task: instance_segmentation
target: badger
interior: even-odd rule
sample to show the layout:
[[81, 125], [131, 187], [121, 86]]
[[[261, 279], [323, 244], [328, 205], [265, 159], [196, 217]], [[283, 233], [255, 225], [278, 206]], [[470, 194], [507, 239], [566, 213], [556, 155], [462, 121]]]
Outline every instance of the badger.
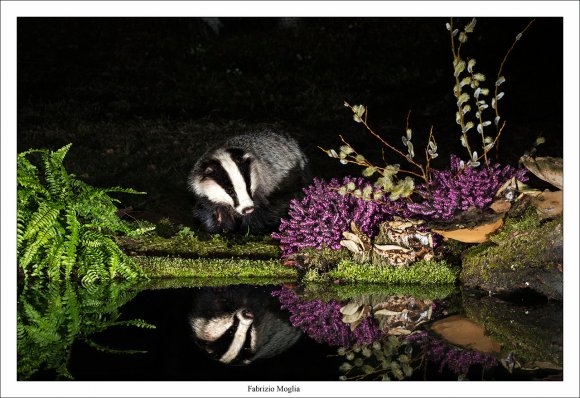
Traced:
[[219, 288], [203, 288], [198, 292], [197, 297], [189, 317], [189, 324], [195, 344], [211, 358], [223, 364], [230, 365], [248, 365], [257, 360], [270, 358], [280, 354], [294, 345], [302, 335], [302, 332], [291, 325], [286, 314], [279, 309], [279, 304], [272, 297], [269, 291], [241, 285]]
[[187, 181], [196, 198], [194, 215], [209, 233], [236, 232], [258, 234], [272, 232], [278, 225], [282, 216], [287, 212], [290, 200], [300, 187], [305, 185], [309, 179], [308, 160], [294, 139], [288, 136], [265, 129], [260, 131], [234, 136], [220, 145], [209, 150], [196, 162]]

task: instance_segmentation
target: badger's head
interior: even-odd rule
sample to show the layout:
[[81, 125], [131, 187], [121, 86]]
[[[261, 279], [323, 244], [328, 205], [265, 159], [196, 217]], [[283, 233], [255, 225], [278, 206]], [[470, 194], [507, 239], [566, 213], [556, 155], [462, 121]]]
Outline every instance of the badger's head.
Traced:
[[227, 364], [248, 364], [252, 361], [247, 357], [240, 363], [239, 360], [243, 353], [247, 355], [247, 352], [255, 353], [257, 340], [255, 327], [253, 327], [254, 315], [250, 310], [244, 308], [229, 314], [223, 314], [212, 318], [194, 317], [190, 318], [190, 324], [194, 332], [195, 336], [204, 347], [207, 352], [223, 363]]
[[228, 365], [247, 365], [259, 360], [274, 357], [285, 351], [296, 343], [302, 334], [300, 330], [293, 327], [289, 322], [287, 313], [280, 310], [278, 301], [272, 297], [270, 289], [257, 289], [246, 286], [229, 286], [222, 288], [204, 288], [198, 293], [188, 320], [192, 331], [192, 336], [196, 345], [212, 359]]
[[232, 208], [238, 214], [244, 216], [253, 212], [255, 207], [253, 196], [255, 188], [253, 184], [252, 165], [253, 158], [251, 154], [239, 149], [228, 149], [226, 150], [218, 150], [198, 164], [190, 179], [190, 184], [193, 190], [198, 196], [206, 198], [214, 204]]

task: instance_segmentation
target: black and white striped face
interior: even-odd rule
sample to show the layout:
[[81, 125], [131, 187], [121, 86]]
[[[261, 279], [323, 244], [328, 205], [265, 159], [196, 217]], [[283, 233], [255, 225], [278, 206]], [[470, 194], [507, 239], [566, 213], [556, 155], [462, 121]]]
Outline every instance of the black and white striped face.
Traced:
[[194, 190], [198, 195], [206, 197], [213, 203], [230, 206], [240, 215], [249, 215], [254, 209], [251, 165], [252, 160], [250, 155], [241, 150], [235, 149], [229, 149], [217, 153], [202, 164], [202, 175], [195, 178], [192, 185]]
[[196, 337], [203, 342], [207, 352], [225, 364], [231, 364], [235, 363], [248, 364], [251, 362], [251, 356], [256, 352], [257, 338], [256, 330], [253, 324], [254, 320], [254, 314], [249, 310], [244, 308], [230, 314], [225, 314], [211, 318], [190, 318], [190, 324]]

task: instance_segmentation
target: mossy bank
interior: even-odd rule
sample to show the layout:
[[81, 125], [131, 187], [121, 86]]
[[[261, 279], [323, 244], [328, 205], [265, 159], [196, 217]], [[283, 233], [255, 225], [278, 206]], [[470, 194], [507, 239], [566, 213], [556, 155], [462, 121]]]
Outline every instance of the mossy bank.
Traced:
[[498, 233], [492, 236], [490, 242], [468, 249], [464, 254], [462, 266], [461, 279], [464, 285], [471, 288], [477, 287], [494, 292], [507, 292], [519, 289], [531, 289], [553, 299], [562, 299], [563, 241], [562, 217], [547, 221], [541, 221], [533, 209], [528, 209], [521, 217], [508, 219], [504, 228]]

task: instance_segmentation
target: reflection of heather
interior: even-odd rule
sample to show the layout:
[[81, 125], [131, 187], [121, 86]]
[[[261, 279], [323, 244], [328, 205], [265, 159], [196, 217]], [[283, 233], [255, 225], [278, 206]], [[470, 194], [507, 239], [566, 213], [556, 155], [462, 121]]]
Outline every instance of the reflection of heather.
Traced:
[[439, 364], [439, 373], [443, 372], [445, 366], [456, 375], [466, 375], [472, 365], [477, 365], [482, 366], [485, 370], [498, 365], [497, 359], [490, 355], [475, 351], [452, 348], [447, 344], [440, 340], [428, 336], [426, 332], [421, 332], [407, 337], [407, 339], [420, 345], [430, 361]]
[[354, 332], [350, 331], [349, 325], [342, 322], [342, 315], [340, 312], [341, 304], [335, 301], [324, 302], [320, 300], [306, 301], [301, 301], [297, 294], [291, 290], [286, 288], [272, 292], [272, 295], [278, 297], [280, 301], [282, 309], [286, 309], [291, 313], [290, 320], [293, 326], [298, 327], [303, 330], [306, 334], [318, 342], [328, 344], [332, 346], [343, 346], [348, 347], [356, 343], [365, 344], [370, 344], [382, 336], [376, 325], [374, 318], [368, 317], [361, 322]]
[[403, 202], [391, 202], [389, 206], [371, 201], [366, 201], [351, 195], [342, 195], [337, 192], [340, 187], [353, 183], [357, 189], [363, 190], [366, 186], [373, 186], [360, 177], [346, 177], [341, 181], [334, 179], [328, 182], [320, 179], [315, 179], [312, 185], [304, 189], [305, 196], [300, 200], [292, 200], [290, 206], [289, 219], [283, 219], [280, 226], [279, 233], [274, 233], [273, 237], [279, 240], [285, 257], [306, 247], [340, 249], [339, 243], [342, 238], [342, 232], [350, 229], [350, 222], [354, 220], [360, 230], [371, 237], [376, 234], [378, 225], [390, 215], [396, 214], [402, 216], [411, 215], [404, 207]]
[[476, 168], [466, 167], [461, 171], [460, 164], [460, 159], [452, 154], [450, 162], [450, 169], [443, 171], [432, 170], [430, 183], [417, 186], [416, 192], [425, 198], [424, 202], [408, 204], [408, 209], [416, 215], [424, 219], [449, 219], [453, 217], [456, 211], [464, 211], [471, 207], [484, 208], [490, 205], [497, 190], [510, 178], [515, 177], [522, 182], [527, 180], [525, 168], [518, 170], [508, 165], [503, 167], [499, 164], [493, 164], [488, 167], [483, 166]]

